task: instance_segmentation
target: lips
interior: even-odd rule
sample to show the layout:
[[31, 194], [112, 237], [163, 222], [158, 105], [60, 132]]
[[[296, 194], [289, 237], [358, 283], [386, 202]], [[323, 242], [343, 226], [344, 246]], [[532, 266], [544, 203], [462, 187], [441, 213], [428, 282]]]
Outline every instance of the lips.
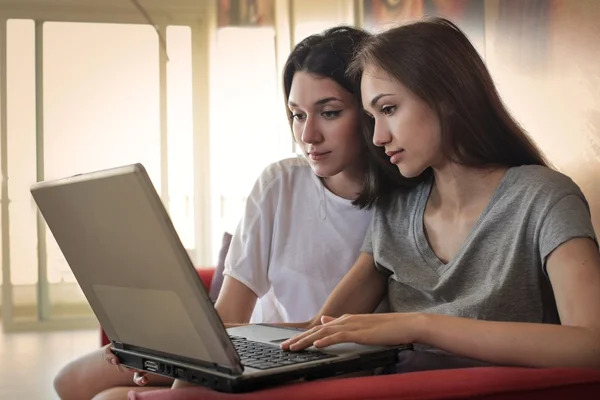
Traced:
[[390, 159], [391, 164], [395, 164], [399, 162], [404, 152], [404, 149], [399, 149], [401, 150], [394, 150], [386, 151], [385, 155], [386, 154]]
[[308, 155], [309, 158], [314, 161], [319, 161], [324, 159], [332, 152], [328, 151], [324, 151], [326, 152], [309, 152]]

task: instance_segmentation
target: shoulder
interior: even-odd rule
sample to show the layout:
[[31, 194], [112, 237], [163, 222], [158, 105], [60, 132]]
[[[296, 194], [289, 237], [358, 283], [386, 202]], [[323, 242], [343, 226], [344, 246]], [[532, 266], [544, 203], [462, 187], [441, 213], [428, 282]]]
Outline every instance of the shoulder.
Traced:
[[514, 177], [512, 181], [522, 189], [550, 191], [552, 192], [570, 194], [579, 194], [581, 191], [577, 184], [571, 178], [564, 174], [553, 169], [547, 167], [536, 165], [526, 165], [510, 168], [509, 171]]
[[512, 192], [514, 196], [520, 197], [525, 201], [534, 201], [543, 205], [550, 206], [564, 198], [573, 195], [579, 197], [587, 204], [584, 194], [576, 183], [568, 176], [560, 172], [547, 167], [535, 165], [528, 165], [510, 168], [507, 173], [508, 175], [507, 179], [510, 184], [508, 190]]
[[302, 157], [293, 157], [274, 162], [265, 167], [259, 176], [253, 189], [251, 195], [256, 196], [271, 192], [279, 192], [279, 188], [285, 188], [287, 192], [304, 186], [305, 182], [314, 182], [315, 178], [311, 168], [307, 161]]
[[583, 193], [577, 184], [568, 176], [550, 168], [539, 166], [518, 166], [508, 170], [498, 197], [498, 207], [494, 207], [496, 216], [506, 223], [526, 225], [537, 231], [545, 226], [551, 227], [555, 235], [559, 231], [582, 224], [586, 225], [590, 223], [590, 207]]
[[299, 177], [310, 176], [312, 171], [307, 161], [302, 157], [293, 157], [277, 161], [270, 164], [264, 168], [258, 179], [263, 187], [271, 185], [274, 182], [291, 180]]

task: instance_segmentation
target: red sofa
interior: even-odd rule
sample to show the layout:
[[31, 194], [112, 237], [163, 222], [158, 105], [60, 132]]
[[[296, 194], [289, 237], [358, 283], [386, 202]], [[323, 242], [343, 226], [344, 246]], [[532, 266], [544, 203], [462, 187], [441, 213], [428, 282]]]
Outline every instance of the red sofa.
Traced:
[[546, 369], [542, 370], [523, 368], [485, 367], [408, 373], [403, 374], [317, 381], [295, 384], [244, 394], [224, 394], [201, 388], [191, 388], [172, 390], [167, 389], [140, 393], [130, 392], [128, 400], [298, 400], [302, 399], [353, 400], [367, 399], [371, 400], [396, 399], [486, 399], [490, 400], [505, 399], [547, 400], [556, 399], [598, 399], [600, 394], [600, 371], [569, 369]]
[[[417, 372], [392, 375], [326, 380], [291, 384], [250, 393], [240, 394], [223, 394], [199, 387], [173, 390], [164, 389], [139, 393], [131, 391], [128, 400], [280, 400], [320, 399], [335, 400], [433, 399], [513, 399], [542, 400], [563, 398], [567, 399], [600, 399], [600, 370], [571, 369], [567, 368], [543, 369], [500, 367], [479, 367], [473, 368]], [[197, 270], [208, 291], [213, 280], [214, 268], [201, 268]], [[104, 343], [108, 342], [103, 334]]]

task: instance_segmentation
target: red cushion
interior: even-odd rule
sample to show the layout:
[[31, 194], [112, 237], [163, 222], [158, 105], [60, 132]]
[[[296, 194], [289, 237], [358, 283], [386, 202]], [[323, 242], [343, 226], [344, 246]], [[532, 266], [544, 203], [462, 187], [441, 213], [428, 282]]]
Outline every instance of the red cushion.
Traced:
[[101, 328], [100, 332], [101, 336], [101, 346], [104, 346], [111, 342], [110, 341], [103, 330]]
[[198, 268], [196, 269], [198, 273], [207, 292], [209, 292], [211, 287], [211, 284], [215, 270], [215, 268], [213, 267], [201, 267], [203, 268]]
[[[207, 292], [211, 291], [210, 290], [211, 284], [215, 269], [214, 267], [204, 267], [196, 269]], [[101, 332], [101, 347], [109, 343], [109, 340], [102, 329]]]
[[345, 400], [364, 399], [374, 400], [393, 399], [455, 399], [462, 398], [495, 400], [510, 399], [545, 400], [559, 398], [596, 399], [600, 392], [600, 370], [566, 369], [542, 369], [495, 367], [470, 368], [430, 371], [381, 376], [326, 380], [295, 384], [249, 393], [233, 395], [215, 392], [202, 388], [189, 388], [173, 390], [164, 389], [139, 393], [129, 392], [129, 400], [284, 400], [312, 399]]

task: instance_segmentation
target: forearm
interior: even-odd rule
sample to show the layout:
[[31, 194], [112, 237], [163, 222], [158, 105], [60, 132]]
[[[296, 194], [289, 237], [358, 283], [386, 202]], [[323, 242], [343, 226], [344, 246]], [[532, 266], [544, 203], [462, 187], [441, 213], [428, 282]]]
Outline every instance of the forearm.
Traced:
[[320, 311], [311, 320], [303, 322], [285, 323], [279, 323], [278, 326], [290, 327], [307, 330], [321, 324], [321, 316], [339, 317], [344, 314], [361, 314], [372, 313], [381, 302], [387, 291], [387, 276], [376, 270], [371, 256], [363, 253], [359, 257], [357, 261], [347, 274], [338, 284], [329, 296]]
[[435, 347], [460, 356], [477, 359], [499, 365], [513, 365], [537, 367], [579, 367], [600, 368], [600, 332], [588, 328], [547, 324], [500, 322], [484, 321], [440, 315], [421, 315], [417, 324], [415, 342]]
[[372, 313], [382, 301], [387, 291], [387, 285], [388, 277], [376, 269], [372, 257], [364, 253], [362, 253], [355, 264], [345, 277], [340, 282], [332, 292], [316, 317], [317, 321], [323, 315], [334, 317], [338, 317], [345, 314], [363, 314]]

